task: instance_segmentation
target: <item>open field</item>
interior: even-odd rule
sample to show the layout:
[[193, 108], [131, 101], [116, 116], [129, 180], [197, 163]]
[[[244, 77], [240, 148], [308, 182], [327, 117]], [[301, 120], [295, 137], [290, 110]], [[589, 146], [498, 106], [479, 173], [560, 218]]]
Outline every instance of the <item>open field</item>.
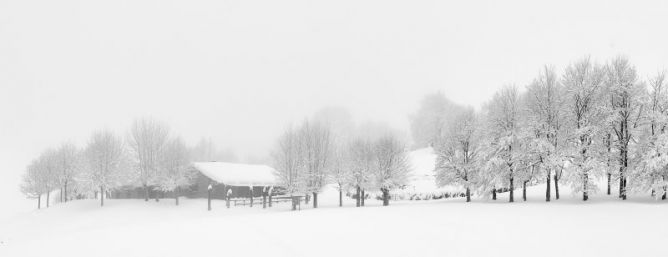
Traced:
[[214, 211], [206, 212], [206, 199], [184, 199], [181, 206], [173, 206], [173, 200], [165, 199], [159, 202], [136, 200], [110, 200], [102, 209], [95, 200], [78, 201], [58, 205], [5, 221], [0, 224], [0, 256], [241, 256], [427, 256], [492, 256], [500, 253], [520, 256], [661, 256], [665, 250], [668, 203], [639, 196], [623, 202], [613, 197], [597, 195], [589, 202], [584, 203], [566, 193], [561, 200], [545, 203], [542, 197], [542, 186], [529, 189], [529, 202], [506, 203], [506, 194], [499, 194], [499, 201], [479, 200], [467, 204], [461, 199], [393, 202], [390, 207], [381, 207], [379, 201], [369, 200], [366, 208], [355, 208], [353, 200], [348, 198], [344, 208], [338, 208], [334, 194], [324, 194], [321, 200], [323, 207], [316, 209], [304, 206], [303, 211], [291, 212], [288, 204], [281, 204], [271, 209], [241, 207], [226, 209], [223, 201], [214, 201]]

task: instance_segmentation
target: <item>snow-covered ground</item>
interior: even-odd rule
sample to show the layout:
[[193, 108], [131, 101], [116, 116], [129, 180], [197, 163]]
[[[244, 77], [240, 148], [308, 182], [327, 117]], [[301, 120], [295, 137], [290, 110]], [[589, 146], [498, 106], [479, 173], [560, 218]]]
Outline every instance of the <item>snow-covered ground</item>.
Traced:
[[[182, 199], [182, 206], [173, 206], [173, 200], [166, 199], [159, 202], [136, 200], [108, 200], [104, 208], [99, 207], [97, 201], [89, 200], [71, 202], [32, 212], [0, 223], [0, 256], [353, 256], [617, 256], [665, 256], [668, 202], [655, 201], [646, 196], [633, 197], [624, 202], [613, 197], [597, 195], [585, 203], [570, 195], [564, 187], [561, 200], [546, 203], [543, 199], [543, 186], [530, 187], [528, 202], [507, 203], [507, 194], [500, 194], [498, 201], [476, 199], [471, 203], [466, 203], [461, 199], [392, 202], [391, 206], [383, 208], [377, 200], [369, 200], [366, 208], [355, 208], [353, 199], [345, 199], [345, 207], [339, 209], [335, 190], [325, 190], [320, 200], [322, 207], [317, 209], [304, 206], [301, 211], [289, 211], [289, 205], [281, 204], [269, 209], [242, 207], [226, 209], [223, 201], [215, 201], [212, 212], [206, 211], [206, 201], [202, 199]], [[521, 196], [519, 189], [515, 194]]]

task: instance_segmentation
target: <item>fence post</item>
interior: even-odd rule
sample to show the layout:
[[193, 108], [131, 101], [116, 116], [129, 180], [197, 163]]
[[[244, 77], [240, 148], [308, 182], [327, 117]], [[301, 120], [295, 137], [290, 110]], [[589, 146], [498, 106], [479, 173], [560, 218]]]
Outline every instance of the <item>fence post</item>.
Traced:
[[211, 211], [211, 200], [212, 186], [213, 185], [209, 184], [208, 189], [208, 211]]

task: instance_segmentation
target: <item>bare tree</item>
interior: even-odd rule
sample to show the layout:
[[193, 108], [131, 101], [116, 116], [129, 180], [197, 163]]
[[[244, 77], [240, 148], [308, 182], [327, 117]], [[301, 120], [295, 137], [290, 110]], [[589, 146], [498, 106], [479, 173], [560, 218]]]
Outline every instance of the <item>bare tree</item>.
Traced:
[[173, 192], [175, 200], [175, 204], [179, 205], [179, 197], [178, 192], [180, 188], [190, 185], [194, 177], [193, 171], [190, 167], [190, 159], [188, 150], [185, 144], [181, 138], [174, 138], [169, 141], [165, 147], [160, 164], [160, 168], [162, 171], [157, 180], [158, 188], [164, 192]]
[[[145, 190], [145, 201], [148, 201], [150, 186], [154, 185], [158, 176], [158, 167], [162, 152], [168, 139], [169, 132], [168, 125], [149, 118], [142, 118], [134, 121], [130, 130], [129, 144], [134, 154], [139, 181]], [[156, 193], [155, 198], [158, 202], [158, 196]]]
[[125, 151], [125, 147], [121, 139], [109, 131], [100, 131], [93, 134], [85, 150], [86, 164], [86, 172], [82, 174], [84, 179], [96, 188], [99, 188], [101, 206], [104, 206], [104, 200], [106, 191], [125, 184], [129, 183], [133, 178], [128, 170], [127, 156]]

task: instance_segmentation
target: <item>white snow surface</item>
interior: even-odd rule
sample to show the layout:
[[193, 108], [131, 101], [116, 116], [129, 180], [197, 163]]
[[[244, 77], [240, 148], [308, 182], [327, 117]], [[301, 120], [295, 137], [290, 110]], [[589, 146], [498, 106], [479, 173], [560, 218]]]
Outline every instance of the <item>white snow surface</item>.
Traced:
[[192, 164], [194, 167], [208, 177], [220, 183], [236, 186], [272, 186], [277, 184], [277, 180], [274, 169], [265, 165], [256, 165], [235, 163], [219, 162], [196, 162]]
[[344, 198], [344, 207], [338, 207], [337, 190], [325, 189], [319, 198], [321, 206], [317, 210], [303, 204], [301, 211], [291, 211], [288, 203], [277, 204], [272, 209], [262, 209], [260, 205], [226, 209], [223, 201], [214, 201], [212, 212], [206, 211], [206, 199], [181, 199], [181, 206], [174, 206], [173, 200], [165, 199], [159, 202], [136, 200], [107, 200], [103, 208], [95, 200], [84, 200], [55, 205], [48, 209], [36, 210], [12, 219], [0, 222], [0, 256], [338, 256], [617, 256], [664, 256], [668, 225], [665, 215], [668, 211], [668, 201], [656, 201], [646, 196], [631, 196], [629, 201], [621, 201], [616, 196], [594, 195], [589, 202], [581, 202], [578, 195], [571, 195], [566, 187], [562, 186], [560, 200], [544, 201], [544, 185], [529, 188], [528, 202], [521, 201], [521, 190], [516, 190], [516, 203], [507, 203], [508, 193], [499, 194], [498, 201], [475, 199], [469, 204], [460, 199], [392, 202], [389, 207], [381, 207], [379, 201], [368, 199], [366, 207], [354, 208], [354, 199]]

